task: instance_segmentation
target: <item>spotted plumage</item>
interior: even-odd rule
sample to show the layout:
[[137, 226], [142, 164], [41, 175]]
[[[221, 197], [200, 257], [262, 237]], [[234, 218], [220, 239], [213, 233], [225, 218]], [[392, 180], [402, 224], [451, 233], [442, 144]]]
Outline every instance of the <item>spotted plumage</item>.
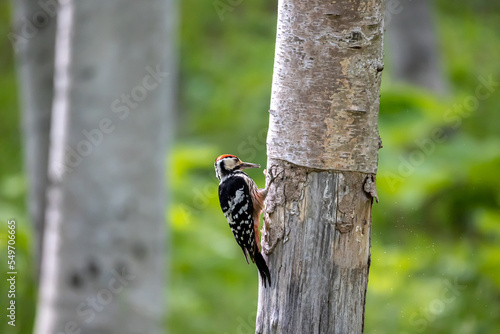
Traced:
[[219, 198], [222, 210], [228, 222], [232, 232], [238, 244], [242, 248], [248, 263], [248, 258], [249, 250], [254, 249], [255, 237], [253, 228], [253, 207], [249, 189], [247, 184], [242, 176], [243, 172], [239, 172], [226, 178], [223, 184], [219, 186]]
[[222, 155], [215, 160], [215, 168], [217, 177], [220, 181], [219, 188], [219, 197], [221, 208], [224, 214], [235, 239], [238, 244], [241, 248], [248, 264], [248, 258], [256, 264], [262, 279], [264, 286], [271, 285], [270, 273], [267, 265], [260, 251], [259, 230], [259, 222], [261, 213], [264, 207], [264, 200], [267, 193], [267, 188], [263, 189], [259, 189], [253, 180], [245, 173], [242, 170], [246, 168], [257, 168], [261, 166], [259, 165], [243, 162], [234, 155]]

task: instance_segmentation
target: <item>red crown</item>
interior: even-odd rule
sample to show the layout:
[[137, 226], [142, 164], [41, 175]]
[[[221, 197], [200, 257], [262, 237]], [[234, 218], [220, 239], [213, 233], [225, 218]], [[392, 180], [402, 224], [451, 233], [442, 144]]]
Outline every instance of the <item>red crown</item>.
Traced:
[[235, 155], [227, 154], [223, 154], [225, 155], [221, 155], [215, 160], [218, 161], [225, 158], [229, 157], [236, 158], [236, 156]]

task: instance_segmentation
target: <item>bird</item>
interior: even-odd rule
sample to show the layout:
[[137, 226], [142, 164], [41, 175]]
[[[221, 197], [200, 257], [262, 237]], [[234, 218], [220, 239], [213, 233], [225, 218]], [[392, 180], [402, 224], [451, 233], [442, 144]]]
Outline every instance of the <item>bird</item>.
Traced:
[[250, 163], [241, 161], [237, 156], [229, 154], [223, 154], [216, 158], [214, 165], [219, 184], [218, 191], [220, 205], [231, 230], [236, 241], [241, 248], [248, 264], [248, 257], [256, 265], [260, 274], [264, 287], [271, 286], [271, 278], [268, 266], [260, 251], [259, 230], [259, 226], [260, 216], [264, 208], [264, 202], [270, 185], [274, 179], [271, 174], [271, 180], [266, 188], [259, 189], [253, 179], [243, 172], [244, 169], [253, 168], [260, 168], [259, 164]]

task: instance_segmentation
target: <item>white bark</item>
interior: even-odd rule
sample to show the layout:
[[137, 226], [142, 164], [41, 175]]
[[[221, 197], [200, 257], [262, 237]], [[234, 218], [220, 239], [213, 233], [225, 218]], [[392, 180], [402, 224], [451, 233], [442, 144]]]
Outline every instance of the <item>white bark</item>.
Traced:
[[49, 187], [45, 242], [38, 310], [34, 332], [40, 334], [55, 333], [163, 333], [164, 300], [165, 236], [165, 156], [173, 112], [175, 6], [171, 0], [125, 1], [61, 0], [56, 47], [56, 74], [49, 170]]
[[279, 0], [278, 24], [268, 140], [268, 169], [279, 176], [272, 186], [267, 199], [263, 237], [263, 248], [268, 257], [273, 285], [269, 289], [260, 288], [256, 333], [359, 333], [363, 331], [365, 299], [370, 258], [371, 209], [372, 198], [376, 196], [375, 177], [378, 159], [378, 150], [381, 146], [377, 125], [381, 72], [383, 68], [382, 47], [384, 9], [382, 0], [325, 2], [319, 1]]
[[[48, 159], [52, 101], [53, 96], [54, 55], [56, 24], [57, 2], [53, 2], [50, 6], [40, 7], [39, 2], [27, 0], [12, 1], [15, 12], [13, 23], [14, 33], [10, 36], [17, 58], [17, 64], [19, 75], [21, 103], [23, 114], [23, 129], [25, 168], [27, 172], [29, 188], [28, 203], [29, 212], [35, 231], [35, 244], [36, 268], [38, 273], [40, 267], [45, 221], [45, 217]], [[38, 18], [46, 18], [40, 22], [35, 19]]]
[[[300, 2], [283, 0], [279, 2], [278, 24], [268, 140], [268, 155], [306, 167], [333, 170], [354, 170], [375, 173], [377, 164], [377, 149], [379, 144], [377, 127], [380, 73], [383, 67], [381, 46], [382, 35], [380, 2], [371, 1], [326, 3], [319, 1]], [[287, 134], [280, 133], [279, 129], [287, 129]]]

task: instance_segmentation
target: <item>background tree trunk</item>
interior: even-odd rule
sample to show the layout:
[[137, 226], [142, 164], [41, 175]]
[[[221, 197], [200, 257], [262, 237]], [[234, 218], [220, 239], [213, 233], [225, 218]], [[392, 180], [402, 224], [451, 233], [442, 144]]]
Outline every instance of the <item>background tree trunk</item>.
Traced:
[[402, 81], [440, 93], [446, 93], [448, 89], [448, 85], [445, 79], [441, 64], [439, 48], [437, 42], [435, 25], [433, 21], [432, 12], [432, 3], [428, 0], [408, 0], [400, 2], [398, 6], [394, 7], [393, 12], [388, 12], [387, 32], [389, 51], [394, 69], [393, 73], [396, 80]]
[[54, 61], [54, 48], [58, 5], [57, 1], [46, 1], [44, 6], [40, 6], [41, 2], [26, 0], [17, 0], [12, 2], [15, 12], [13, 23], [15, 34], [12, 39], [17, 58], [17, 63], [20, 86], [20, 92], [23, 115], [24, 160], [28, 178], [29, 187], [28, 202], [29, 214], [35, 230], [35, 243], [36, 271], [39, 276], [44, 234], [49, 143], [49, 139], [53, 93]]
[[49, 184], [46, 230], [39, 301], [35, 329], [37, 334], [58, 333], [163, 333], [164, 297], [165, 184], [164, 179], [166, 146], [173, 107], [174, 25], [175, 9], [171, 0], [127, 1], [69, 0], [61, 1], [56, 44], [56, 74], [49, 170]]
[[359, 333], [363, 331], [364, 309], [370, 259], [371, 211], [372, 197], [376, 197], [375, 178], [378, 159], [378, 150], [381, 146], [377, 125], [381, 74], [383, 68], [382, 47], [384, 9], [382, 0], [352, 2], [346, 0], [333, 3], [321, 1], [280, 0], [268, 139], [268, 169], [275, 174], [281, 173], [272, 187], [266, 201], [265, 222], [263, 232], [263, 248], [268, 257], [273, 284], [271, 288], [260, 288], [256, 333]]

